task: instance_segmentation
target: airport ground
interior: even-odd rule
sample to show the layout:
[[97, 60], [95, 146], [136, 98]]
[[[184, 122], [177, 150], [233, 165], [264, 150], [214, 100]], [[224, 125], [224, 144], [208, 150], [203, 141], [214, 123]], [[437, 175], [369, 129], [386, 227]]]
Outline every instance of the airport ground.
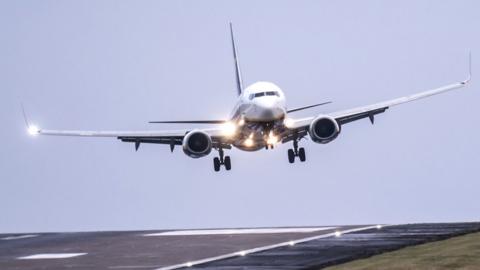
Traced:
[[469, 269], [478, 269], [480, 243], [480, 222], [447, 223], [376, 225], [341, 225], [282, 228], [253, 228], [178, 230], [54, 233], [0, 234], [0, 270], [68, 269], [72, 270], [95, 269], [142, 269], [153, 270], [198, 269], [218, 270], [223, 269], [240, 270], [284, 270], [303, 269], [314, 270], [337, 266], [341, 269], [402, 269]]
[[480, 233], [473, 233], [461, 236], [445, 240], [413, 246], [375, 256], [365, 259], [358, 260], [332, 267], [324, 268], [326, 270], [375, 270], [386, 269], [395, 270], [418, 269], [424, 269], [447, 270], [454, 269], [475, 270], [480, 269]]

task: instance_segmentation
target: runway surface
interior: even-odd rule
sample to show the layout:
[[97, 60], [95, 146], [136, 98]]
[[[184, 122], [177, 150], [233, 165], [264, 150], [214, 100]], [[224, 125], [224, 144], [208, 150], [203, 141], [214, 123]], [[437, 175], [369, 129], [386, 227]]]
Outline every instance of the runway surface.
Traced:
[[122, 269], [234, 269], [316, 269], [357, 259], [362, 258], [411, 245], [448, 238], [454, 236], [472, 232], [480, 231], [480, 223], [439, 223], [429, 224], [334, 226], [287, 228], [268, 228], [156, 231], [102, 232], [0, 234], [0, 269]]

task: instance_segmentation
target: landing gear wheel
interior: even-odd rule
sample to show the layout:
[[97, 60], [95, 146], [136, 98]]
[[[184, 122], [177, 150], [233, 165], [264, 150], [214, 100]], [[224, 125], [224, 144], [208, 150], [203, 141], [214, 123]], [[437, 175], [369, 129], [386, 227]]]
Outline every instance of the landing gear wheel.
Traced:
[[214, 171], [218, 172], [220, 169], [220, 159], [217, 157], [216, 156], [213, 160], [214, 166]]
[[224, 165], [226, 170], [229, 171], [231, 168], [231, 160], [229, 156], [225, 156], [224, 161]]
[[294, 149], [288, 149], [288, 157], [289, 163], [294, 163], [295, 159], [295, 154], [293, 150]]
[[214, 169], [216, 172], [220, 171], [221, 165], [224, 165], [226, 170], [228, 171], [231, 170], [231, 158], [228, 156], [224, 156], [224, 152], [222, 148], [220, 148], [218, 149], [219, 153], [219, 157], [215, 157], [213, 160], [214, 164]]
[[298, 155], [299, 158], [301, 162], [304, 162], [306, 159], [305, 150], [302, 146], [302, 148], [299, 148]]

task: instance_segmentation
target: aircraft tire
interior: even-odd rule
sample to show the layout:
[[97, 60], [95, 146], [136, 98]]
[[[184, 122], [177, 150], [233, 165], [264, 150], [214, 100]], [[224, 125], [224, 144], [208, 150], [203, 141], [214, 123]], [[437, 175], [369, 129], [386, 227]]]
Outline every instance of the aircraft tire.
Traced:
[[231, 170], [231, 160], [230, 156], [225, 156], [224, 161], [225, 168], [227, 171]]
[[213, 159], [214, 167], [214, 171], [218, 172], [220, 169], [220, 161], [218, 157], [216, 157]]
[[301, 162], [304, 162], [306, 159], [305, 150], [302, 146], [302, 148], [299, 148], [299, 150], [298, 155]]
[[293, 150], [294, 149], [288, 149], [288, 157], [289, 163], [294, 163], [295, 159], [295, 154]]

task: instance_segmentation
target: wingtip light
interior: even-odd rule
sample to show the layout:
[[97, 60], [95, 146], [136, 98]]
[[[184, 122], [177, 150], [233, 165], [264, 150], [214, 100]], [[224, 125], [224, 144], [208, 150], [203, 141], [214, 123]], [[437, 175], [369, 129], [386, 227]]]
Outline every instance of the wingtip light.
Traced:
[[469, 62], [468, 64], [469, 70], [468, 74], [467, 79], [466, 79], [460, 83], [465, 84], [466, 84], [470, 82], [472, 77], [472, 56], [470, 51], [469, 54]]
[[29, 134], [29, 135], [34, 136], [38, 135], [40, 131], [40, 130], [37, 126], [33, 125], [30, 125], [27, 130]]

